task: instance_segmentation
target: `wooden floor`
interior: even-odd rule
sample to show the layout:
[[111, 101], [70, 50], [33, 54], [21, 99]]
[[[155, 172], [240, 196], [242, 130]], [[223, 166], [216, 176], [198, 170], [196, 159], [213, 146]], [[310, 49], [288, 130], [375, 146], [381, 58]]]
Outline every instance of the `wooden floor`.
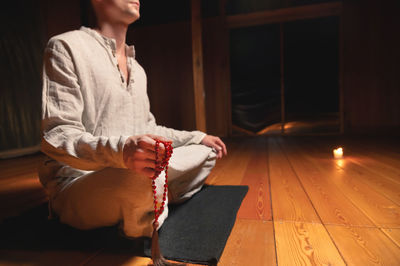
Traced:
[[[388, 140], [375, 138], [312, 137], [271, 137], [238, 138], [227, 140], [229, 155], [218, 163], [206, 182], [213, 185], [249, 185], [249, 191], [240, 208], [235, 225], [222, 255], [219, 265], [363, 265], [400, 265], [400, 142], [394, 139]], [[36, 178], [35, 165], [38, 160], [38, 155], [24, 158], [0, 162], [0, 219], [41, 203], [47, 199]], [[151, 259], [131, 256], [127, 254], [115, 254], [103, 248], [94, 252], [59, 250], [46, 251], [0, 250], [0, 265], [147, 265]], [[339, 161], [332, 158], [332, 149], [340, 145], [344, 147], [345, 157]]]

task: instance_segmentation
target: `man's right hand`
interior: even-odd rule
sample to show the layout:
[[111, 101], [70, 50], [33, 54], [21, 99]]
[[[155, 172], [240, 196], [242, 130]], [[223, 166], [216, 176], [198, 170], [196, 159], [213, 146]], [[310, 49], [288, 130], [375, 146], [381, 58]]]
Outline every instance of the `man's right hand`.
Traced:
[[[141, 174], [150, 178], [154, 176], [155, 172], [155, 162], [156, 158], [155, 147], [156, 141], [157, 139], [162, 141], [171, 142], [172, 144], [172, 141], [160, 136], [145, 134], [147, 135], [133, 136], [129, 137], [126, 141], [123, 148], [123, 159], [125, 164], [127, 168], [139, 174]], [[158, 151], [158, 158], [163, 158], [165, 153], [165, 148], [163, 144], [160, 144]]]

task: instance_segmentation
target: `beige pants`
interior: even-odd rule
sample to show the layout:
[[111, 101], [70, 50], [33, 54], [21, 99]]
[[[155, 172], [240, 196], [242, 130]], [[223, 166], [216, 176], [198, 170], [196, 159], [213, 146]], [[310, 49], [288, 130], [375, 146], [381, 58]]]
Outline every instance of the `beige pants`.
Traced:
[[[153, 197], [151, 185], [151, 179], [134, 173], [129, 170], [123, 169], [107, 168], [84, 175], [65, 185], [57, 194], [52, 197], [51, 204], [53, 210], [58, 216], [61, 222], [80, 229], [91, 229], [99, 227], [114, 225], [120, 223], [121, 228], [127, 237], [152, 236], [152, 223], [154, 219], [153, 206]], [[169, 166], [168, 177], [169, 191], [172, 197], [172, 203], [184, 201], [200, 190], [206, 178], [215, 164], [216, 154], [210, 148], [203, 145], [191, 145], [174, 149]], [[156, 181], [157, 189], [157, 197], [162, 200], [165, 177], [164, 171]], [[159, 219], [160, 227], [169, 214], [167, 205]]]

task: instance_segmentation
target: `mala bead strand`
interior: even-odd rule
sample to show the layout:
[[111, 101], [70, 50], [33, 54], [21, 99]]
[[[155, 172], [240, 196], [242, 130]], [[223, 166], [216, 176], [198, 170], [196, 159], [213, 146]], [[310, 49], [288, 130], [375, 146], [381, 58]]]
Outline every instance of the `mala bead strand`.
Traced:
[[[168, 168], [169, 160], [172, 155], [173, 149], [171, 143], [158, 140], [156, 140], [155, 151], [156, 155], [155, 156], [155, 173], [152, 179], [152, 188], [154, 199], [154, 214], [155, 216], [153, 224], [153, 229], [152, 244], [151, 253], [154, 266], [182, 265], [187, 265], [185, 264], [171, 263], [165, 260], [160, 251], [158, 240], [158, 234], [157, 229], [159, 225], [158, 219], [161, 214], [164, 210], [165, 204], [167, 198], [168, 184]], [[159, 177], [160, 173], [165, 170], [165, 180], [162, 201], [160, 204], [159, 208], [158, 208], [156, 179]], [[160, 163], [159, 161], [159, 147], [162, 142], [165, 148], [165, 154]]]
[[[169, 160], [172, 155], [172, 148], [171, 143], [158, 140], [156, 140], [155, 151], [156, 155], [155, 156], [156, 162], [155, 169], [155, 173], [153, 177], [152, 178], [152, 186], [154, 202], [154, 208], [155, 218], [154, 223], [158, 223], [158, 219], [164, 209], [167, 196], [168, 184], [168, 166]], [[165, 171], [165, 180], [163, 194], [162, 203], [161, 201], [160, 206], [158, 206], [157, 195], [157, 189], [155, 180], [157, 179], [159, 175], [164, 169]], [[158, 162], [159, 158], [159, 149], [160, 143], [163, 143], [165, 148], [165, 154], [161, 162]]]

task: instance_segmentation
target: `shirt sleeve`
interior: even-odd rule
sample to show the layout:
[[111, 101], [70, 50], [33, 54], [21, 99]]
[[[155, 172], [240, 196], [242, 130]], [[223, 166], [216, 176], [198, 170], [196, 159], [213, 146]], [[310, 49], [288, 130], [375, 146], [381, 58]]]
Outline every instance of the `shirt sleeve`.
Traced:
[[206, 133], [199, 131], [191, 131], [177, 130], [158, 125], [157, 126], [156, 121], [154, 115], [149, 111], [149, 117], [147, 125], [147, 129], [148, 133], [149, 133], [165, 137], [173, 141], [172, 146], [177, 147], [184, 146], [192, 144], [200, 144], [203, 139], [206, 135]]
[[60, 41], [50, 40], [48, 47], [45, 50], [43, 76], [42, 113], [42, 151], [49, 156], [58, 161], [74, 168], [85, 170], [98, 170], [106, 167], [125, 168], [122, 152], [127, 136], [113, 136], [109, 137], [101, 136], [95, 136], [86, 131], [84, 124], [82, 122], [82, 115], [84, 108], [84, 101], [73, 61], [68, 51]]

